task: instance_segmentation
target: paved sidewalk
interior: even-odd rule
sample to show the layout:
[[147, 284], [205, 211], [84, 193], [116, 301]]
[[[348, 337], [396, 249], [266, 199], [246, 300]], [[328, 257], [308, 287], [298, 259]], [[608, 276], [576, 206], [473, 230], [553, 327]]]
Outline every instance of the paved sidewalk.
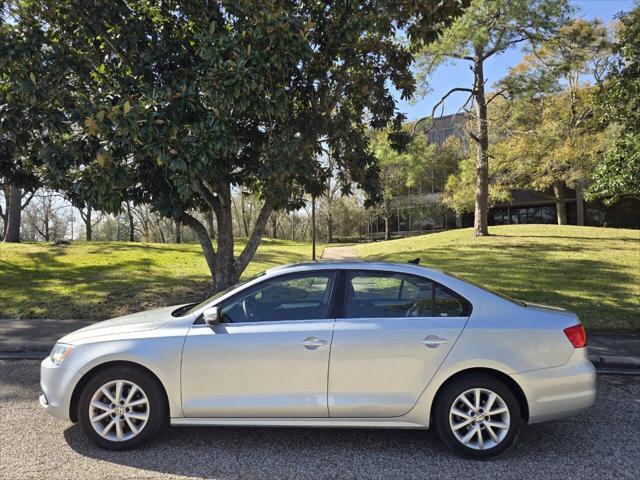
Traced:
[[[45, 319], [23, 320], [0, 319], [0, 358], [29, 358], [43, 356], [47, 354], [58, 339], [70, 332], [96, 322], [92, 320], [59, 320]], [[589, 355], [592, 362], [602, 371], [611, 370], [624, 370], [640, 374], [640, 335], [624, 335], [588, 333]], [[341, 249], [350, 247], [337, 247]]]
[[601, 368], [619, 369], [620, 368], [636, 370], [640, 372], [640, 335], [593, 334], [587, 333], [589, 354], [593, 363]]
[[87, 320], [67, 319], [63, 320], [49, 319], [0, 319], [0, 354], [8, 352], [46, 352], [50, 351], [56, 341], [68, 333], [97, 322], [96, 320]]
[[321, 259], [324, 260], [358, 260], [359, 258], [356, 248], [352, 246], [342, 246], [338, 247], [325, 247]]

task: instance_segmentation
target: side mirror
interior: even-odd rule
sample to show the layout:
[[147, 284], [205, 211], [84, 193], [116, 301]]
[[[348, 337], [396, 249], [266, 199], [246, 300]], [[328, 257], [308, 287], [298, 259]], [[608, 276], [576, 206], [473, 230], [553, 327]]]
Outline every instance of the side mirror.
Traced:
[[209, 326], [213, 326], [218, 324], [220, 320], [218, 307], [214, 306], [206, 309], [203, 313], [203, 317], [205, 324]]

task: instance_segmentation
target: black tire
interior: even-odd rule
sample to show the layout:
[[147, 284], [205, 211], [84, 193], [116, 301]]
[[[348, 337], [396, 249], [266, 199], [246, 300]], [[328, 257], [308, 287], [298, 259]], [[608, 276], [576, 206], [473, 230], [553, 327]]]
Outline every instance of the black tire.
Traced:
[[[478, 459], [485, 459], [494, 458], [507, 452], [515, 443], [518, 437], [522, 423], [521, 409], [515, 395], [508, 386], [491, 375], [483, 374], [473, 374], [456, 379], [444, 387], [437, 397], [434, 410], [434, 421], [436, 429], [443, 443], [454, 452], [464, 457]], [[462, 393], [475, 388], [479, 388], [489, 390], [497, 394], [504, 402], [508, 410], [510, 423], [505, 436], [497, 445], [481, 450], [468, 447], [456, 438], [450, 423], [449, 415], [453, 404]], [[474, 428], [470, 424], [467, 428], [468, 429]]]
[[[137, 448], [153, 437], [167, 423], [168, 413], [165, 394], [162, 387], [156, 379], [143, 370], [132, 367], [111, 367], [96, 374], [85, 386], [80, 396], [78, 404], [78, 418], [80, 426], [86, 435], [93, 443], [102, 448], [112, 450], [127, 450]], [[146, 423], [138, 434], [131, 439], [119, 441], [113, 441], [99, 435], [93, 427], [89, 419], [89, 406], [94, 393], [103, 385], [116, 380], [125, 380], [135, 384], [144, 391], [148, 400], [149, 415]]]

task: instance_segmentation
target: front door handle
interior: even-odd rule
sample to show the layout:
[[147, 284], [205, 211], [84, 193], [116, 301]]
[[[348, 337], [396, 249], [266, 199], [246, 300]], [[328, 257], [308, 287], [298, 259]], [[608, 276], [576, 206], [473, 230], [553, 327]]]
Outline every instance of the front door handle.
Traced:
[[301, 341], [301, 345], [308, 349], [315, 349], [322, 346], [326, 346], [327, 345], [327, 341], [319, 339], [316, 337], [307, 337], [302, 343]]
[[436, 335], [429, 335], [422, 340], [422, 343], [429, 348], [436, 348], [440, 345], [448, 343], [447, 342], [447, 340]]

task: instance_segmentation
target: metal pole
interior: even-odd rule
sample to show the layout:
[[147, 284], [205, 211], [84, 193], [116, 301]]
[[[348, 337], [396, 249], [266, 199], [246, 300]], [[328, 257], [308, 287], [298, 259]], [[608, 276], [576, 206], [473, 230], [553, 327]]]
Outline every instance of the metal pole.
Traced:
[[315, 209], [315, 197], [312, 197], [312, 260], [316, 262], [316, 230]]

